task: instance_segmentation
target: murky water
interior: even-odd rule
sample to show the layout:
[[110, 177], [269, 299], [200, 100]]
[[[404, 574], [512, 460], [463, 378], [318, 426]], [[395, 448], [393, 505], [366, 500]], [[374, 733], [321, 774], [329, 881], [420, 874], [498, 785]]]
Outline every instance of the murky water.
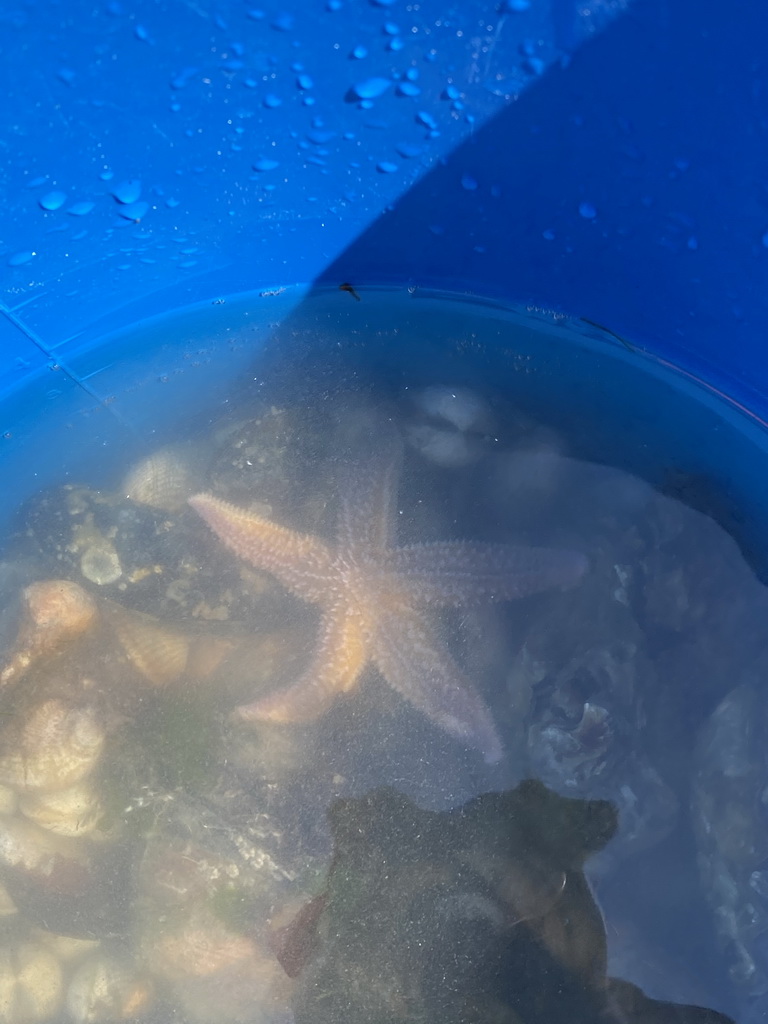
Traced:
[[[4, 554], [0, 728], [0, 1017], [10, 1022], [143, 1020], [209, 1022], [651, 1019], [758, 1019], [768, 1003], [768, 901], [764, 681], [768, 664], [768, 593], [757, 577], [756, 529], [729, 536], [742, 466], [760, 457], [761, 428], [652, 364], [623, 340], [582, 324], [578, 335], [547, 314], [511, 312], [424, 295], [321, 293], [269, 323], [270, 340], [235, 379], [185, 391], [174, 434], [159, 410], [163, 436], [101, 464], [81, 464], [24, 502]], [[182, 337], [191, 322], [182, 316], [112, 343], [116, 354], [156, 337]], [[205, 339], [216, 363], [218, 340], [200, 313], [195, 346]], [[228, 303], [232, 324], [259, 303], [249, 297]], [[731, 445], [731, 488], [727, 493], [716, 469]]]

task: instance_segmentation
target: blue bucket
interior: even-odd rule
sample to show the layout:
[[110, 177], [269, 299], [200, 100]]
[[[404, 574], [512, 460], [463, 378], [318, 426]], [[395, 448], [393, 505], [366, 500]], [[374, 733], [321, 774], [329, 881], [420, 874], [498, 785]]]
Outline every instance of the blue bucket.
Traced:
[[[129, 467], [178, 442], [200, 448], [237, 427], [232, 409], [278, 406], [291, 391], [298, 407], [357, 388], [405, 411], [408, 458], [424, 460], [413, 493], [453, 494], [446, 477], [507, 438], [515, 415], [537, 475], [550, 457], [597, 466], [584, 493], [596, 507], [609, 492], [637, 517], [652, 493], [682, 504], [735, 540], [729, 559], [744, 566], [757, 595], [738, 625], [753, 637], [762, 630], [760, 582], [768, 577], [768, 367], [763, 342], [768, 291], [768, 195], [762, 176], [766, 15], [758, 4], [737, 0], [728, 7], [661, 0], [473, 0], [447, 7], [436, 0], [301, 0], [284, 8], [230, 0], [214, 3], [19, 4], [3, 11], [4, 218], [0, 250], [0, 444], [5, 474], [0, 520], [10, 536], [4, 602], [23, 602], [5, 626], [8, 659], [29, 657], [19, 645], [37, 588], [54, 576], [80, 586], [72, 544], [46, 574], [18, 539], [54, 494], [119, 493]], [[599, 855], [587, 875], [598, 902], [569, 907], [589, 918], [600, 960], [599, 902], [607, 927], [607, 965], [569, 991], [570, 1015], [663, 1016], [669, 1003], [706, 1005], [742, 1020], [763, 1020], [768, 1002], [767, 905], [761, 649], [754, 653], [727, 682], [710, 684], [688, 719], [688, 761], [659, 770], [651, 756], [617, 795], [530, 763], [475, 766], [477, 752], [496, 762], [494, 742], [472, 733], [454, 787], [419, 780], [418, 759], [402, 773], [369, 771], [342, 757], [318, 800], [323, 810], [387, 783], [437, 816], [492, 789], [518, 793], [503, 814], [522, 815], [532, 792], [511, 788], [530, 772], [566, 798], [618, 801], [620, 837], [646, 784], [677, 818], [621, 858]], [[316, 953], [329, 929], [350, 927], [333, 909], [346, 819], [334, 810], [311, 866], [287, 865], [269, 918], [270, 938], [232, 927], [267, 977], [276, 962], [295, 990], [260, 1008], [252, 975], [221, 1018], [234, 1021], [322, 1019], [321, 986], [336, 987], [328, 1018], [374, 1014], [342, 987], [338, 948]], [[241, 990], [225, 971], [210, 990], [175, 965], [153, 973], [150, 961], [172, 958], [154, 930], [140, 952], [125, 953], [141, 924], [111, 934], [97, 916], [81, 929], [58, 917], [50, 933], [99, 945], [70, 961], [57, 951], [60, 995], [17, 1021], [183, 1018], [201, 1024], [219, 1009], [217, 992]], [[471, 891], [462, 904], [487, 956], [516, 971], [507, 921], [538, 920], [557, 903], [557, 866], [542, 884], [527, 867], [538, 910]], [[148, 627], [149, 606], [124, 609], [107, 570], [85, 603], [120, 642]], [[523, 994], [505, 985], [492, 997], [517, 1015], [560, 1012], [548, 1001], [534, 1013], [529, 992], [552, 989], [552, 970], [578, 975], [565, 943]], [[595, 742], [630, 743], [629, 713], [593, 720], [602, 705], [585, 695], [578, 727]], [[380, 854], [382, 814], [444, 839], [455, 825], [419, 816], [372, 798], [366, 808]], [[32, 956], [46, 914], [21, 901], [11, 957]], [[177, 833], [142, 855], [154, 879], [181, 853]], [[106, 1016], [95, 1015], [98, 970], [124, 981]], [[405, 1014], [454, 1019], [439, 1001], [426, 997]], [[561, 868], [564, 892], [583, 884], [583, 858]], [[441, 751], [425, 770], [449, 778], [454, 761]], [[474, 968], [454, 978], [458, 996], [485, 974]], [[341, 462], [356, 449], [345, 405]], [[616, 564], [615, 601], [627, 603], [625, 566]], [[672, 710], [631, 713], [649, 718], [688, 714], [682, 697]], [[558, 528], [557, 547], [580, 548], [576, 532]], [[209, 936], [232, 922], [215, 914], [202, 929]], [[663, 727], [652, 742], [675, 744], [675, 729]], [[35, 716], [39, 706], [22, 697], [18, 717]], [[666, 623], [662, 648], [687, 627]], [[594, 536], [586, 553], [594, 565], [604, 549]], [[167, 907], [148, 882], [141, 898]], [[484, 491], [484, 471], [476, 467], [470, 487]], [[533, 520], [517, 525], [540, 544]], [[508, 540], [489, 526], [482, 541]], [[509, 722], [504, 747], [520, 739]], [[26, 783], [11, 784], [22, 804]]]

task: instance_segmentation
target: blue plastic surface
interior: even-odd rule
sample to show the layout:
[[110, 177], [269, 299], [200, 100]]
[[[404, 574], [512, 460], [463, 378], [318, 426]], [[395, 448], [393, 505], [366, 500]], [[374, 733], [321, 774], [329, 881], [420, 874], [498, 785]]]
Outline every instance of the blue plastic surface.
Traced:
[[3, 162], [2, 302], [18, 331], [3, 336], [3, 380], [13, 383], [16, 357], [41, 366], [53, 354], [65, 368], [70, 352], [106, 329], [222, 293], [313, 279], [393, 280], [461, 287], [585, 315], [646, 344], [762, 410], [768, 379], [764, 350], [768, 215], [763, 166], [766, 10], [746, 0], [720, 5], [640, 0], [633, 5], [534, 0], [526, 4], [302, 2], [283, 9], [242, 4], [49, 3], [5, 7], [3, 79], [5, 156]]

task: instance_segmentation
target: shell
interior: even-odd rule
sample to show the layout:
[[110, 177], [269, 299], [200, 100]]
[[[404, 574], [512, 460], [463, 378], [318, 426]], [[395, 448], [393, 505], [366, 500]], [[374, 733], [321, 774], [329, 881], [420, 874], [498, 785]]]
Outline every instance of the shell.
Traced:
[[98, 940], [78, 938], [59, 934], [40, 928], [34, 928], [29, 931], [35, 940], [39, 942], [52, 952], [63, 965], [70, 965], [80, 962], [83, 958], [97, 950], [100, 944]]
[[0, 866], [7, 869], [13, 869], [29, 874], [50, 879], [60, 864], [79, 865], [84, 867], [86, 863], [85, 853], [79, 841], [56, 835], [32, 822], [16, 816], [0, 815]]
[[127, 656], [137, 670], [149, 681], [157, 686], [163, 686], [178, 679], [186, 668], [189, 655], [190, 643], [187, 637], [179, 631], [169, 629], [151, 616], [125, 609], [115, 604], [109, 604], [106, 608], [107, 619], [114, 630]]
[[84, 578], [100, 586], [108, 585], [118, 580], [122, 576], [123, 571], [119, 556], [113, 544], [105, 540], [98, 543], [89, 545], [82, 554], [80, 562], [81, 571]]
[[153, 997], [153, 986], [149, 980], [140, 976], [134, 967], [124, 960], [100, 952], [91, 957], [76, 970], [66, 993], [66, 1008], [71, 1019], [77, 1024], [98, 1024], [98, 1022], [136, 1019], [150, 1008]]
[[89, 782], [84, 781], [66, 789], [51, 793], [32, 794], [23, 796], [19, 803], [19, 809], [23, 815], [42, 827], [56, 834], [69, 837], [89, 835], [94, 831], [102, 814], [102, 807], [98, 796]]
[[17, 908], [12, 898], [5, 885], [0, 884], [0, 919], [12, 916], [17, 913]]
[[152, 971], [170, 985], [174, 997], [188, 1020], [205, 1024], [211, 1020], [226, 1022], [273, 1020], [286, 1016], [288, 1010], [291, 985], [275, 958], [251, 939], [229, 930], [206, 907], [200, 907], [173, 928], [159, 934], [149, 948], [147, 961]]
[[0, 685], [6, 685], [17, 680], [42, 656], [53, 652], [67, 642], [80, 636], [92, 627], [98, 615], [97, 607], [92, 597], [78, 584], [65, 580], [50, 580], [32, 584], [23, 591], [24, 608], [22, 621], [15, 644], [15, 653], [0, 673]]
[[121, 488], [123, 494], [133, 501], [166, 511], [176, 511], [183, 507], [187, 499], [193, 492], [195, 484], [189, 464], [182, 458], [180, 452], [173, 448], [165, 448], [143, 459], [133, 466], [124, 479]]
[[17, 946], [0, 948], [0, 1020], [5, 1024], [34, 1024], [52, 1017], [60, 1007], [63, 993], [62, 971], [58, 959], [41, 944], [25, 942]]
[[115, 632], [127, 656], [136, 669], [154, 686], [164, 686], [174, 682], [183, 676], [199, 679], [206, 679], [218, 668], [223, 659], [237, 644], [236, 640], [205, 635], [197, 635], [170, 628], [154, 617], [127, 609], [110, 601], [104, 608], [105, 616]]
[[0, 781], [24, 793], [56, 792], [73, 786], [82, 780], [94, 769], [102, 754], [105, 738], [104, 729], [93, 708], [73, 706], [59, 699], [50, 699], [37, 706], [29, 716], [21, 732], [20, 742], [11, 751], [0, 758]]
[[18, 803], [18, 798], [16, 793], [10, 786], [0, 785], [0, 814], [11, 814], [17, 809]]

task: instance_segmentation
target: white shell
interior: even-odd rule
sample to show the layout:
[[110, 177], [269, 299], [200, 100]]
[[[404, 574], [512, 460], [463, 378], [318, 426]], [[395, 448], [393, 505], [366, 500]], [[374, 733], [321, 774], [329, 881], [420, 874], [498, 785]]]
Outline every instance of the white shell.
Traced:
[[128, 473], [123, 482], [121, 490], [126, 497], [141, 504], [167, 511], [175, 511], [181, 508], [196, 488], [189, 465], [177, 450], [171, 447], [160, 450], [138, 462]]
[[12, 947], [0, 947], [0, 1023], [5, 1024], [36, 1024], [53, 1016], [61, 1005], [63, 990], [61, 966], [54, 954], [40, 944], [28, 942]]
[[133, 966], [121, 959], [98, 952], [77, 969], [69, 985], [66, 996], [66, 1008], [74, 1024], [98, 1024], [105, 1021], [133, 1020], [142, 1015], [149, 1007], [152, 1001], [152, 985], [148, 980], [140, 976]]
[[100, 586], [111, 584], [120, 578], [123, 572], [118, 553], [113, 545], [107, 539], [103, 541], [89, 545], [82, 554], [80, 564], [81, 572], [84, 578]]
[[61, 862], [71, 861], [83, 864], [87, 852], [78, 840], [57, 835], [21, 817], [0, 815], [0, 865], [10, 868], [16, 868], [39, 875], [50, 876]]
[[20, 739], [15, 748], [0, 758], [0, 781], [24, 793], [53, 792], [71, 787], [86, 777], [93, 769], [101, 757], [105, 740], [104, 730], [93, 708], [73, 706], [59, 699], [49, 699], [33, 709], [22, 729]]
[[6, 918], [12, 916], [18, 912], [12, 898], [5, 885], [0, 884], [0, 918]]
[[80, 961], [86, 956], [98, 949], [100, 944], [99, 940], [77, 938], [58, 934], [39, 928], [34, 928], [29, 931], [33, 938], [51, 951], [62, 964], [71, 965]]
[[14, 789], [9, 786], [0, 784], [0, 814], [12, 814], [17, 808], [18, 802], [18, 798]]
[[77, 784], [65, 790], [24, 795], [19, 802], [19, 809], [23, 815], [44, 828], [59, 835], [72, 837], [88, 835], [94, 831], [102, 814], [102, 808], [98, 796], [88, 781]]

